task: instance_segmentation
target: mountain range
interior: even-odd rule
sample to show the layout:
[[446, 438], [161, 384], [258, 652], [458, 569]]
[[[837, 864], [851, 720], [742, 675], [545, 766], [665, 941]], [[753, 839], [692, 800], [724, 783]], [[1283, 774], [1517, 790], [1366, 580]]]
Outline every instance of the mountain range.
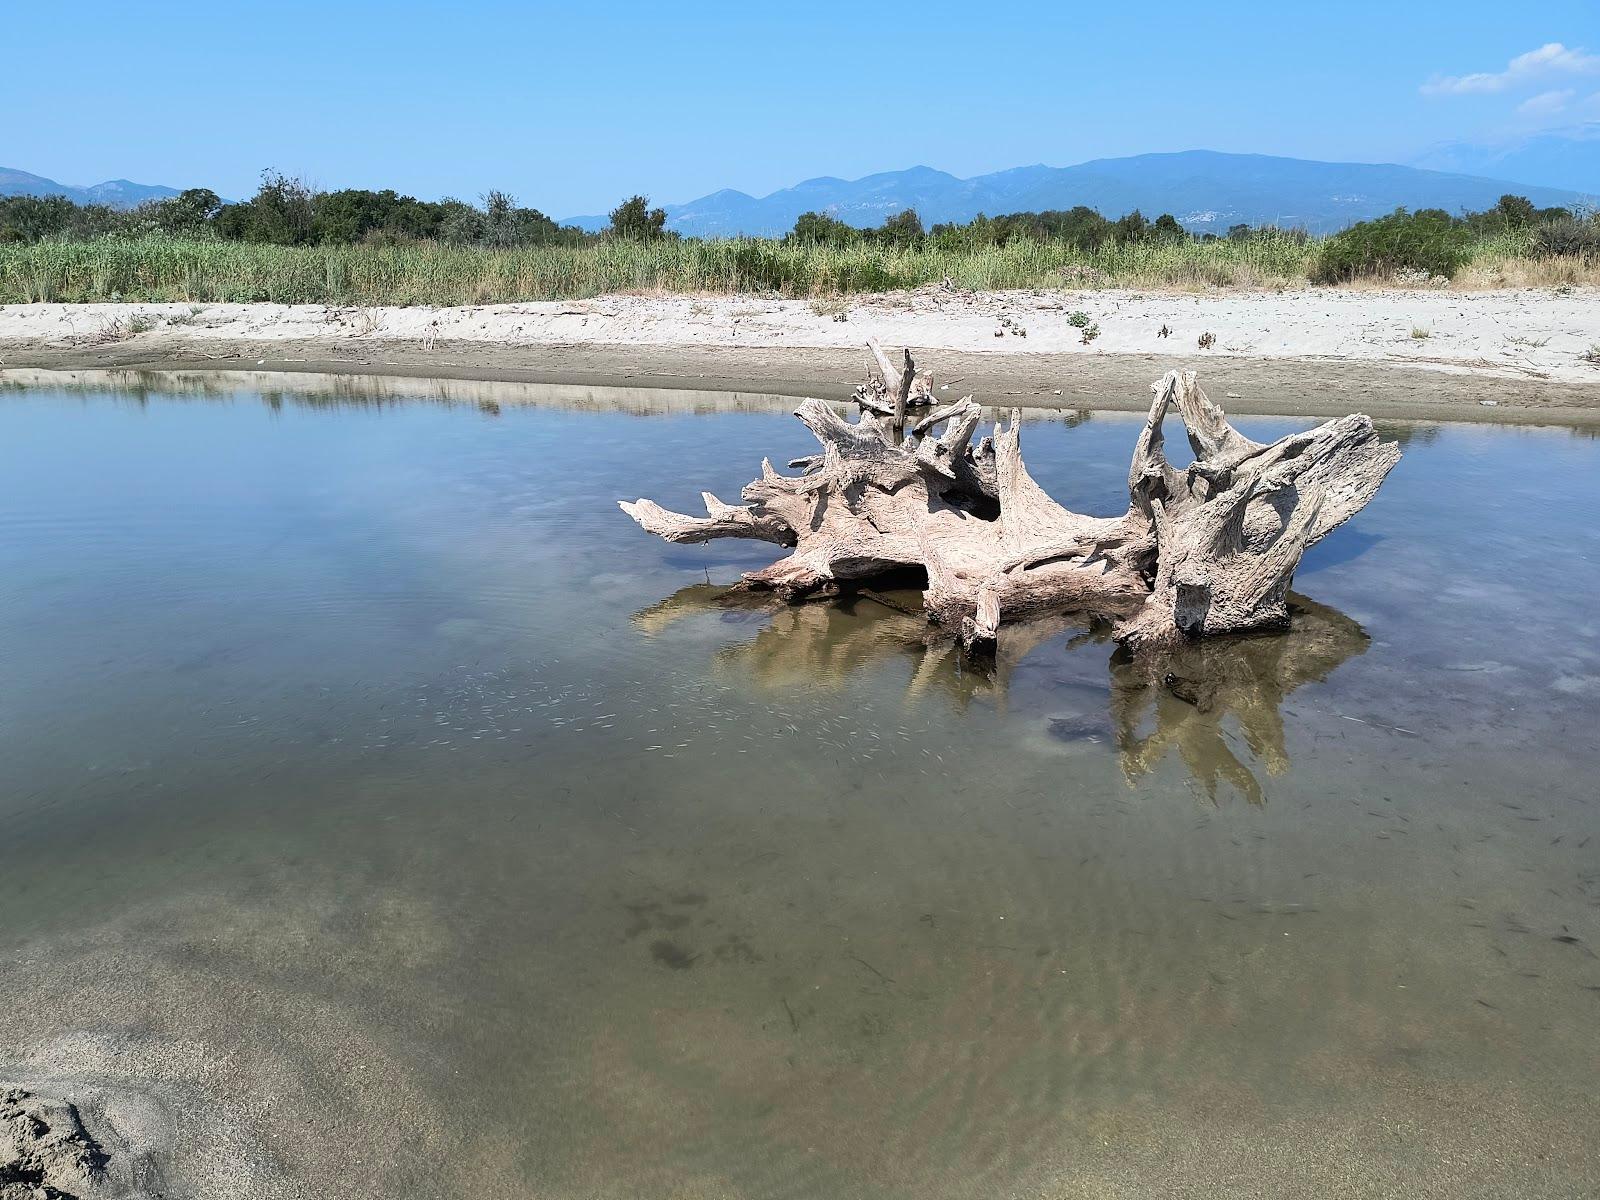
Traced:
[[65, 185], [50, 179], [17, 169], [0, 167], [0, 196], [64, 196], [81, 205], [98, 204], [120, 209], [130, 209], [149, 200], [168, 198], [179, 194], [179, 189], [158, 185], [141, 184], [122, 179], [108, 181], [88, 186]]
[[[1538, 206], [1593, 206], [1600, 189], [1600, 121], [1496, 144], [1451, 143], [1432, 148], [1411, 165], [1342, 163], [1198, 150], [1095, 160], [1068, 167], [1025, 166], [964, 179], [924, 165], [855, 179], [815, 178], [759, 198], [728, 188], [683, 204], [664, 204], [668, 228], [695, 237], [776, 236], [788, 232], [802, 213], [815, 210], [859, 227], [870, 227], [907, 208], [915, 208], [925, 224], [968, 221], [976, 216], [1088, 206], [1111, 218], [1139, 208], [1149, 218], [1168, 211], [1193, 232], [1223, 232], [1234, 224], [1275, 224], [1324, 234], [1401, 207], [1481, 211], [1507, 192], [1525, 195]], [[82, 188], [19, 170], [0, 168], [0, 195], [54, 195], [121, 208], [179, 194], [176, 188], [114, 180]], [[608, 217], [588, 214], [563, 220], [592, 231], [606, 227]]]
[[[1525, 195], [1538, 206], [1570, 206], [1586, 200], [1581, 191], [1394, 164], [1329, 163], [1290, 158], [1196, 150], [1095, 160], [1068, 167], [1027, 166], [964, 179], [924, 166], [848, 180], [822, 176], [759, 198], [727, 188], [684, 204], [664, 204], [668, 228], [695, 237], [774, 236], [789, 231], [800, 214], [816, 210], [858, 227], [872, 227], [905, 208], [915, 208], [925, 224], [967, 221], [978, 215], [1088, 206], [1111, 218], [1139, 208], [1148, 218], [1168, 211], [1193, 232], [1222, 232], [1234, 224], [1274, 224], [1327, 233], [1400, 207], [1482, 210], [1508, 192]], [[607, 217], [587, 214], [563, 221], [591, 230], [605, 227]], [[1591, 152], [1600, 156], [1600, 139]]]

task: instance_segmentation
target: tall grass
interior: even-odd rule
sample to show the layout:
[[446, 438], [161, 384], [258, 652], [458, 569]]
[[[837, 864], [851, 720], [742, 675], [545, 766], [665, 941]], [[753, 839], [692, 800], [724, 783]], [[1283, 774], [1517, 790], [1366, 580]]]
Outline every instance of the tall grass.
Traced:
[[[347, 305], [465, 305], [590, 297], [611, 292], [751, 293], [809, 297], [909, 289], [949, 279], [956, 286], [984, 290], [1063, 286], [1191, 289], [1303, 285], [1315, 269], [1319, 243], [1289, 236], [1266, 236], [1238, 241], [1109, 243], [1089, 252], [1058, 242], [1020, 242], [963, 251], [861, 244], [844, 247], [786, 244], [772, 240], [603, 242], [574, 246], [485, 249], [428, 242], [396, 246], [342, 245], [299, 247], [148, 236], [85, 241], [0, 244], [0, 302], [265, 302]], [[1509, 278], [1526, 254], [1496, 243], [1481, 248], [1491, 276]], [[1593, 281], [1600, 271], [1587, 259], [1558, 273], [1565, 282]], [[1476, 250], [1466, 270], [1469, 277], [1480, 256]]]

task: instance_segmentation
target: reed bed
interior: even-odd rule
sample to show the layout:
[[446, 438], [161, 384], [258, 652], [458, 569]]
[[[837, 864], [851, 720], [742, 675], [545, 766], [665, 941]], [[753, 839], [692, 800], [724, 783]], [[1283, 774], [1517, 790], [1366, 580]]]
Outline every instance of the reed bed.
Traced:
[[[1109, 243], [1091, 251], [1058, 242], [1018, 241], [980, 248], [796, 245], [771, 240], [683, 241], [604, 240], [579, 246], [539, 246], [500, 250], [439, 244], [288, 246], [153, 236], [0, 244], [0, 303], [71, 302], [264, 302], [348, 305], [463, 305], [580, 298], [609, 293], [754, 294], [818, 297], [905, 290], [949, 280], [954, 286], [982, 290], [1041, 287], [1203, 289], [1302, 286], [1312, 277], [1319, 243], [1286, 235], [1231, 241]], [[1455, 284], [1470, 287], [1600, 282], [1600, 264], [1589, 258], [1533, 260], [1515, 239], [1485, 239]]]

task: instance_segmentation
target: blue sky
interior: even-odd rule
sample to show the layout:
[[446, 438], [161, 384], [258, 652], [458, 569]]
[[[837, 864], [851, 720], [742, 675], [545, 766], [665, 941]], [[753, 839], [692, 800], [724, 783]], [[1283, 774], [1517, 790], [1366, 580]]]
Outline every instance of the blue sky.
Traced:
[[5, 68], [0, 74], [0, 163], [76, 184], [118, 177], [248, 195], [266, 166], [302, 175], [323, 186], [393, 186], [417, 195], [474, 197], [497, 186], [558, 217], [604, 210], [637, 189], [660, 201], [684, 201], [726, 185], [759, 195], [815, 175], [853, 176], [923, 163], [964, 176], [1038, 161], [1061, 166], [1093, 157], [1193, 148], [1368, 161], [1406, 161], [1440, 141], [1501, 139], [1529, 129], [1600, 119], [1600, 2], [1590, 0], [1232, 4], [902, 3], [621, 3], [611, 4], [343, 2], [202, 3], [13, 0], [4, 6]]

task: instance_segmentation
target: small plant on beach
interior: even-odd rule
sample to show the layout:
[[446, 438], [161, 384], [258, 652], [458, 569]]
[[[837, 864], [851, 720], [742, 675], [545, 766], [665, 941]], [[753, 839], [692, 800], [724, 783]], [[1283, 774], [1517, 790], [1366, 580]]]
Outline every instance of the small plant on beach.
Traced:
[[89, 345], [105, 345], [125, 341], [151, 330], [155, 324], [154, 319], [146, 314], [134, 313], [123, 316], [113, 316], [105, 319], [93, 333], [78, 340]]
[[1087, 345], [1094, 341], [1100, 334], [1099, 324], [1091, 323], [1081, 328], [1081, 344]]
[[1087, 328], [1091, 322], [1089, 315], [1085, 311], [1072, 311], [1066, 318], [1067, 323], [1071, 326], [1081, 329]]
[[1411, 327], [1410, 336], [1413, 340], [1425, 340], [1431, 337], [1431, 329], [1427, 326], [1415, 324]]
[[1580, 360], [1595, 366], [1600, 366], [1600, 343], [1593, 343], [1586, 351], [1579, 355]]

